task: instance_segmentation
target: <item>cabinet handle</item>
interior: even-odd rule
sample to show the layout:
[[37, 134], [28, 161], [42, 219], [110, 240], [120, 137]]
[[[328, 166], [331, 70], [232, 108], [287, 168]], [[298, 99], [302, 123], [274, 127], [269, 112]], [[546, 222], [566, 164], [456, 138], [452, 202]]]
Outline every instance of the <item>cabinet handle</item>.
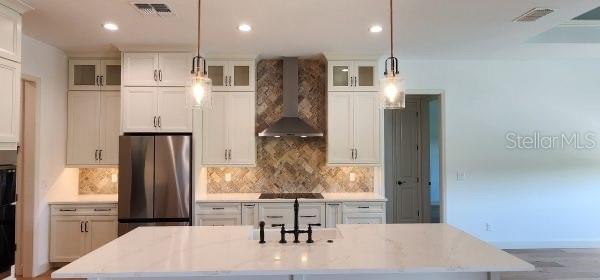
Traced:
[[354, 159], [354, 150], [352, 147], [351, 152], [351, 159]]
[[153, 125], [156, 129], [157, 125], [156, 121], [157, 117], [155, 116], [154, 116], [153, 121]]
[[157, 121], [158, 124], [159, 129], [161, 126], [161, 116], [158, 116], [158, 123]]
[[356, 208], [363, 209], [368, 209], [371, 207], [369, 206], [359, 206]]
[[85, 232], [88, 232], [88, 221], [85, 221], [85, 226], [84, 229], [85, 227]]
[[104, 79], [103, 81], [104, 78], [102, 74], [100, 77], [100, 86], [104, 86]]
[[68, 209], [63, 208], [58, 210], [61, 212], [74, 212], [77, 210], [74, 208], [66, 208]]
[[80, 232], [84, 232], [83, 227], [83, 223], [85, 222], [81, 221], [80, 222]]
[[315, 218], [318, 216], [314, 215], [300, 215], [301, 218]]
[[224, 157], [226, 161], [228, 158], [228, 152], [227, 151], [229, 150], [225, 149], [225, 152]]
[[94, 211], [99, 212], [107, 212], [113, 210], [110, 208], [94, 208]]
[[231, 149], [229, 149], [228, 152], [228, 159], [231, 160], [232, 158], [232, 154], [231, 156], [232, 152], [231, 154]]
[[329, 206], [338, 206], [341, 204], [337, 203], [328, 203]]
[[243, 206], [248, 207], [254, 208], [256, 206], [253, 204], [246, 204]]
[[96, 148], [95, 153], [95, 161], [99, 160], [98, 159], [98, 151]]
[[283, 216], [266, 216], [267, 218], [278, 219], [283, 218]]
[[357, 149], [353, 149], [355, 150], [354, 157], [354, 159], [357, 159], [358, 155], [358, 150]]
[[158, 73], [159, 81], [162, 81], [162, 70], [159, 70]]
[[99, 76], [96, 76], [95, 82], [97, 87], [98, 85], [99, 87]]
[[213, 207], [212, 210], [223, 210], [226, 208], [222, 207]]
[[157, 81], [157, 71], [155, 68], [154, 73], [154, 80]]
[[103, 150], [101, 150], [103, 149], [99, 150], [99, 155], [98, 158], [99, 156], [99, 161], [102, 161], [103, 159], [102, 154]]

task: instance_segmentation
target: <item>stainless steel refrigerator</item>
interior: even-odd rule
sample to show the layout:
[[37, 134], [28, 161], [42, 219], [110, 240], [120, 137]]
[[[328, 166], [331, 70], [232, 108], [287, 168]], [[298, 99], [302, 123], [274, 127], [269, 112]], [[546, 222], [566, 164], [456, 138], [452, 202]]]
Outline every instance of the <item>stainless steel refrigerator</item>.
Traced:
[[192, 197], [192, 143], [191, 135], [126, 135], [120, 137], [119, 148], [119, 194], [118, 207], [119, 223], [118, 232], [120, 236], [140, 226], [191, 225]]

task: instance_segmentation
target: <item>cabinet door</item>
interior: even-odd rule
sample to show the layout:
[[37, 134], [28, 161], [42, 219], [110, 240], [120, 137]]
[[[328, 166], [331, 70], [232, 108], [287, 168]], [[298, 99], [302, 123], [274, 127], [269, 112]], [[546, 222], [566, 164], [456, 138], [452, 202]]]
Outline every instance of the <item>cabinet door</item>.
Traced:
[[68, 93], [68, 127], [67, 164], [72, 165], [91, 165], [98, 164], [98, 155], [100, 136], [100, 127], [101, 95], [100, 91], [72, 91]]
[[375, 164], [379, 163], [379, 145], [380, 147], [379, 138], [379, 107], [379, 96], [377, 92], [355, 92], [353, 104], [354, 110], [354, 136], [355, 158], [355, 163], [370, 164]]
[[102, 92], [101, 97], [101, 106], [100, 113], [101, 111], [100, 126], [100, 147], [101, 153], [99, 156], [100, 164], [107, 165], [117, 165], [119, 155], [118, 151], [120, 130], [121, 101], [120, 92]]
[[187, 82], [190, 77], [191, 64], [192, 56], [190, 53], [159, 53], [159, 68], [158, 78], [160, 86], [186, 86]]
[[84, 228], [87, 230], [87, 240], [86, 253], [97, 249], [107, 243], [117, 238], [117, 229], [118, 225], [116, 216], [86, 216], [86, 224]]
[[348, 214], [344, 214], [343, 223], [346, 224], [384, 224], [385, 222], [385, 214], [381, 213], [352, 213]]
[[228, 215], [196, 215], [196, 225], [201, 226], [234, 226], [241, 225], [240, 215], [226, 214]]
[[242, 203], [242, 210], [241, 214], [242, 218], [241, 223], [243, 225], [250, 225], [256, 227], [254, 228], [258, 228], [259, 224], [258, 208], [257, 203]]
[[259, 203], [259, 221], [265, 221], [266, 225], [265, 228], [271, 228], [273, 224], [285, 224], [289, 228], [293, 226], [294, 218], [293, 207], [292, 203]]
[[227, 113], [228, 145], [230, 158], [228, 163], [234, 165], [250, 165], [255, 164], [256, 160], [255, 143], [255, 102], [254, 93], [248, 92], [233, 92], [227, 93], [228, 99], [225, 109]]
[[353, 83], [353, 75], [352, 71], [353, 67], [353, 61], [328, 61], [328, 91], [351, 91]]
[[0, 57], [8, 59], [13, 61], [20, 62], [21, 60], [21, 15], [7, 8], [0, 6]]
[[76, 216], [52, 216], [51, 220], [50, 245], [50, 262], [70, 262], [80, 257], [86, 253], [86, 234], [84, 231], [84, 217]]
[[183, 87], [160, 87], [158, 90], [158, 118], [157, 123], [159, 132], [191, 132], [192, 128], [192, 110], [188, 105], [187, 88]]
[[69, 62], [69, 90], [100, 90], [101, 60], [87, 59], [70, 59]]
[[124, 53], [123, 58], [124, 72], [123, 77], [125, 86], [156, 86], [158, 83], [158, 64], [159, 58], [157, 53]]
[[353, 92], [330, 92], [328, 100], [328, 145], [327, 151], [328, 155], [327, 159], [329, 164], [344, 164], [353, 163], [353, 99]]
[[101, 64], [100, 83], [102, 87], [102, 90], [115, 91], [120, 90], [121, 84], [121, 61], [117, 59], [118, 60], [101, 60]]
[[[310, 224], [320, 224], [320, 226], [312, 226], [316, 228], [325, 226], [325, 204], [321, 203], [301, 203], [299, 210], [299, 216], [298, 220], [301, 227], [306, 227]], [[293, 219], [293, 214], [292, 217]]]
[[19, 136], [20, 106], [20, 99], [21, 91], [20, 87], [21, 81], [21, 67], [18, 63], [0, 58], [0, 143], [17, 143]]
[[254, 65], [254, 61], [229, 61], [229, 90], [234, 91], [255, 91]]
[[342, 214], [341, 203], [328, 203], [327, 202], [325, 211], [326, 213], [325, 222], [325, 226], [328, 228], [335, 228], [338, 224], [342, 224]]
[[223, 165], [227, 163], [227, 157], [226, 150], [228, 149], [227, 142], [227, 133], [226, 112], [225, 114], [227, 97], [226, 93], [214, 93], [212, 97], [212, 108], [203, 110], [202, 127], [202, 165]]
[[215, 60], [207, 60], [207, 76], [211, 79], [212, 83], [212, 91], [227, 91], [228, 87], [227, 85], [229, 81], [228, 74], [229, 76], [229, 65], [227, 61]]
[[355, 61], [354, 63], [353, 72], [355, 81], [354, 82], [354, 87], [353, 87], [355, 91], [378, 91], [378, 86], [379, 82], [377, 70], [377, 61]]
[[124, 87], [122, 110], [123, 116], [123, 132], [155, 132], [157, 129], [157, 87]]

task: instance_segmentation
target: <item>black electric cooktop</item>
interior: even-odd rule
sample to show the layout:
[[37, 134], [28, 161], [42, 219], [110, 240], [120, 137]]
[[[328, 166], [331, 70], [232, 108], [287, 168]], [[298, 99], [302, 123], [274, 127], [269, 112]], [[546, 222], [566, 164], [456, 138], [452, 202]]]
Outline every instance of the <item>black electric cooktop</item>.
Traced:
[[323, 199], [323, 196], [319, 193], [262, 193], [259, 197], [259, 199]]

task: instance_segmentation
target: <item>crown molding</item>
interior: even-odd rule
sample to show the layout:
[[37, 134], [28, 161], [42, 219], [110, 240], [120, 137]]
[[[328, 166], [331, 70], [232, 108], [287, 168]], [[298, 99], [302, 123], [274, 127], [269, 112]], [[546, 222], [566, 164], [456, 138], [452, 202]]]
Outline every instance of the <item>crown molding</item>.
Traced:
[[20, 14], [23, 14], [31, 10], [35, 10], [33, 9], [35, 8], [26, 3], [20, 0], [0, 0], [0, 5], [6, 6], [7, 7], [15, 11]]

